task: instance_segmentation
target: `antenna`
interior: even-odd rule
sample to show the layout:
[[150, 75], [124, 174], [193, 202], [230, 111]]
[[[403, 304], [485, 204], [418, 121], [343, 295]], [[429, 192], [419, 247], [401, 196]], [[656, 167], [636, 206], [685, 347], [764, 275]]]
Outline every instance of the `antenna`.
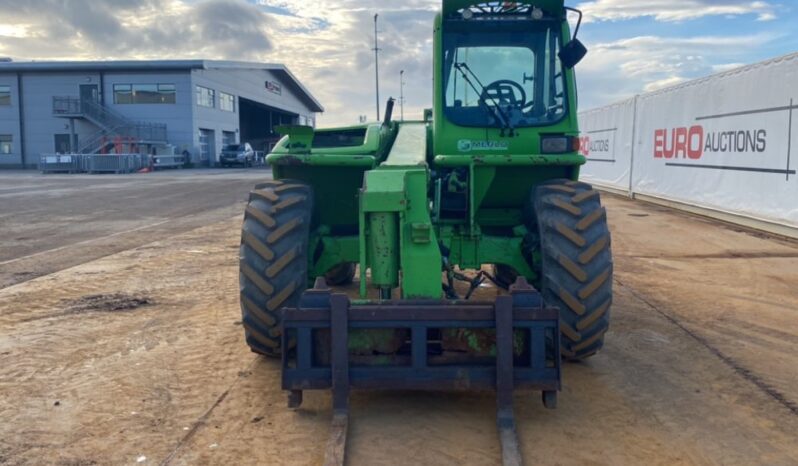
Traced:
[[375, 72], [376, 94], [376, 109], [377, 121], [380, 121], [380, 101], [379, 78], [379, 53], [380, 49], [378, 45], [378, 14], [374, 14], [374, 31], [375, 45], [373, 50], [375, 54]]
[[404, 121], [404, 104], [405, 100], [403, 91], [405, 83], [404, 79], [404, 75], [405, 71], [401, 69], [400, 74], [400, 99], [401, 117], [401, 121]]

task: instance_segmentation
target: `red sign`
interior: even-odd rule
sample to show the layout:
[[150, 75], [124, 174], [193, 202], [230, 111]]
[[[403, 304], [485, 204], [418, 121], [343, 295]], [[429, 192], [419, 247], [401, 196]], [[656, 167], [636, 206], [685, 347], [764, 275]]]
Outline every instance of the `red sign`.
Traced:
[[681, 127], [670, 129], [659, 129], [654, 132], [654, 158], [675, 159], [701, 159], [706, 153], [760, 153], [766, 151], [767, 141], [767, 131], [763, 129], [714, 132], [707, 132], [700, 124], [689, 127]]

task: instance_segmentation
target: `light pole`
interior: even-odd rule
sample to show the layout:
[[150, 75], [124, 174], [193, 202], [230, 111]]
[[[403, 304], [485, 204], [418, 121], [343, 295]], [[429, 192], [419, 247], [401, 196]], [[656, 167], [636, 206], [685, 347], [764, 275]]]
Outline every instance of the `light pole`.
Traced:
[[377, 121], [380, 121], [380, 102], [379, 79], [379, 67], [378, 56], [380, 50], [378, 46], [378, 14], [374, 14], [374, 19], [375, 44], [374, 48], [375, 58], [375, 72], [376, 94], [376, 101]]
[[404, 121], [404, 101], [405, 101], [403, 92], [404, 84], [405, 84], [404, 79], [404, 70], [400, 70], [400, 99], [401, 117], [401, 121]]

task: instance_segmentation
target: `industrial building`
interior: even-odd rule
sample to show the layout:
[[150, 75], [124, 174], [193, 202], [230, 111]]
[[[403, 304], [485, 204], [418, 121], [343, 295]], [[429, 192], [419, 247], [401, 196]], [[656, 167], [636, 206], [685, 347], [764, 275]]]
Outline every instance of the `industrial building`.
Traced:
[[248, 142], [257, 150], [267, 151], [280, 139], [274, 128], [282, 124], [315, 125], [316, 114], [324, 108], [284, 65], [204, 60], [176, 60], [169, 61], [26, 62], [0, 61], [0, 168], [35, 167], [41, 155], [60, 153], [104, 153], [124, 150], [145, 153], [158, 146], [173, 146], [177, 153], [187, 155], [196, 166], [215, 166], [223, 145]]

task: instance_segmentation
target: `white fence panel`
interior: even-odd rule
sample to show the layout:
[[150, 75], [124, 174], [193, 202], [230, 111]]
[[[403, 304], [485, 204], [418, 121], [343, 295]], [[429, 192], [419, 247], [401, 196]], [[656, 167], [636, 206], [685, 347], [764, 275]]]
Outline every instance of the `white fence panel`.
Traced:
[[689, 83], [657, 93], [640, 96], [638, 100], [637, 123], [638, 134], [633, 185], [634, 192], [652, 195], [755, 218], [798, 226], [798, 179], [792, 154], [792, 140], [798, 118], [794, 115], [798, 98], [798, 56], [764, 63]]
[[599, 185], [608, 186], [618, 189], [628, 190], [630, 186], [630, 179], [632, 167], [632, 146], [635, 112], [635, 98], [612, 105], [580, 113], [579, 117], [580, 131], [580, 151], [588, 160], [587, 164], [582, 168], [581, 176], [585, 181]]
[[[583, 170], [585, 180], [618, 188], [625, 186], [636, 194], [646, 195], [792, 227], [798, 227], [798, 154], [794, 154], [798, 133], [798, 53], [641, 96], [635, 99], [580, 114], [583, 152], [590, 160]], [[614, 134], [615, 138], [594, 138], [603, 134]], [[609, 148], [609, 157], [598, 150]], [[635, 120], [629, 121], [629, 113], [636, 115]], [[601, 163], [598, 159], [614, 160]]]

